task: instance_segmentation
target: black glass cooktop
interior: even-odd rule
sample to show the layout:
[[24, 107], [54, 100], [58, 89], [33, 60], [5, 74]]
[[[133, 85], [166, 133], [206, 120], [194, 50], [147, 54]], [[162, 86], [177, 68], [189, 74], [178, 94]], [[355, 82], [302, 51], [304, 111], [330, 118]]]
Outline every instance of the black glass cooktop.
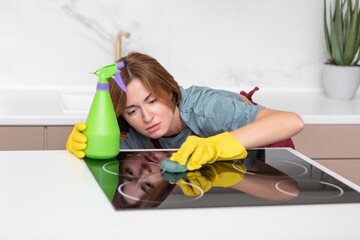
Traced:
[[86, 163], [103, 190], [116, 210], [158, 208], [191, 208], [278, 205], [315, 204], [360, 203], [360, 193], [348, 185], [342, 182], [325, 169], [321, 170], [310, 163], [311, 161], [294, 151], [280, 148], [281, 149], [259, 149], [249, 150], [247, 158], [230, 161], [221, 161], [208, 165], [196, 171], [175, 174], [160, 169], [160, 163], [163, 158], [170, 157], [174, 151], [162, 150], [127, 151], [123, 150], [116, 158], [109, 160], [96, 160], [85, 158]]

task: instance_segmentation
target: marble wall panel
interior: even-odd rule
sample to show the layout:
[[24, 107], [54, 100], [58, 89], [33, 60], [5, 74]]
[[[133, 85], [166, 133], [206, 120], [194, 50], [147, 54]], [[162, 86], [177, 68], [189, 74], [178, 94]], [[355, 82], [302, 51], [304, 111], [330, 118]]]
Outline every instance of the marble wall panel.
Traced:
[[131, 34], [130, 39], [123, 39], [122, 50], [123, 54], [133, 51], [144, 52], [154, 57], [170, 71], [181, 85], [188, 86], [195, 84], [218, 88], [247, 89], [256, 86], [264, 88], [321, 88], [322, 63], [327, 59], [323, 36], [323, 0], [223, 0], [99, 0], [0, 0], [0, 85], [12, 84], [91, 85], [97, 80], [88, 73], [114, 61], [116, 36], [119, 31], [125, 31]]

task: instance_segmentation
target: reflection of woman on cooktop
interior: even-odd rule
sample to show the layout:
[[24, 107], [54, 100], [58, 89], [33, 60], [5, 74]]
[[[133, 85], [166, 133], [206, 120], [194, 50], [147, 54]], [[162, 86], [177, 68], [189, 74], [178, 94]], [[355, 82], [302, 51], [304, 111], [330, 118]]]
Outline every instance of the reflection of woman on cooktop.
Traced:
[[155, 151], [153, 152], [144, 152], [139, 156], [132, 154], [131, 157], [124, 157], [119, 163], [119, 183], [112, 201], [115, 208], [155, 208], [162, 202], [163, 202], [176, 185], [170, 183], [162, 178], [161, 174], [160, 165], [161, 160], [167, 157], [164, 152]]
[[[199, 170], [182, 173], [173, 173], [161, 171], [159, 165], [162, 159], [167, 157], [164, 152], [147, 152], [139, 156], [135, 156], [131, 155], [131, 159], [120, 161], [119, 172], [119, 183], [112, 202], [116, 208], [155, 208], [166, 199], [173, 189], [176, 183], [182, 190], [185, 195], [192, 196], [196, 196], [208, 191], [213, 187], [230, 187], [240, 191], [263, 199], [275, 201], [287, 201], [292, 199], [300, 192], [296, 181], [288, 181], [281, 186], [293, 195], [285, 194], [279, 191], [275, 188], [275, 184], [279, 181], [279, 176], [283, 180], [293, 180], [282, 172], [259, 160], [253, 159], [247, 159], [246, 163], [241, 162], [225, 161], [216, 162], [213, 164], [204, 166]], [[247, 169], [259, 174], [246, 174]]]

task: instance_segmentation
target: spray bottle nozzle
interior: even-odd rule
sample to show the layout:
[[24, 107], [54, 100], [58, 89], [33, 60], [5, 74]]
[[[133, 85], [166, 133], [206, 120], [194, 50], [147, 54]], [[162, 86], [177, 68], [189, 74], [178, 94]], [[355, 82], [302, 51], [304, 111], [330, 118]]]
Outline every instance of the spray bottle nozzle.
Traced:
[[122, 89], [126, 92], [128, 91], [122, 79], [120, 74], [121, 72], [120, 68], [123, 68], [124, 67], [124, 63], [122, 62], [118, 62], [117, 64], [116, 62], [116, 66], [118, 70], [119, 71], [115, 72], [115, 80], [121, 89]]
[[99, 77], [99, 83], [107, 83], [107, 78], [111, 78], [110, 77], [114, 78], [116, 82], [122, 90], [126, 92], [128, 91], [122, 79], [120, 74], [121, 72], [120, 68], [122, 68], [124, 67], [124, 63], [123, 62], [119, 62], [114, 64], [106, 66], [102, 68], [97, 70], [96, 72], [92, 73], [93, 74]]

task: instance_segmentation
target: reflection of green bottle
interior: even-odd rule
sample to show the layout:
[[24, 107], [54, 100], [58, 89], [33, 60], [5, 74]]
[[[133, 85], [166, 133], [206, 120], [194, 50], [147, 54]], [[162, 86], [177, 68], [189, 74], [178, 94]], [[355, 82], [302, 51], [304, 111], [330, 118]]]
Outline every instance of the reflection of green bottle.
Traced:
[[99, 77], [96, 93], [93, 101], [86, 121], [87, 129], [83, 131], [84, 134], [87, 138], [87, 148], [84, 150], [85, 154], [88, 158], [99, 159], [108, 159], [113, 158], [118, 155], [120, 144], [120, 131], [109, 91], [109, 85], [107, 79], [110, 78], [115, 78], [116, 81], [123, 90], [127, 92], [127, 90], [120, 76], [120, 69], [124, 66], [122, 62], [106, 66], [93, 73]]
[[99, 161], [98, 159], [92, 159], [85, 157], [84, 159], [88, 167], [109, 199], [112, 200], [116, 191], [118, 183], [119, 175], [119, 162], [116, 158], [110, 159], [103, 159], [103, 161]]

